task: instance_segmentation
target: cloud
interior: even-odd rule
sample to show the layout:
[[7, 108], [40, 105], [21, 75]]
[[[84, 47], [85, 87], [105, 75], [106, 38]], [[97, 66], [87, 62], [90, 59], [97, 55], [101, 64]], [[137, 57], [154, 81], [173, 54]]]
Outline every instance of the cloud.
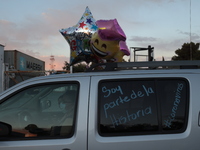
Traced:
[[196, 33], [185, 32], [178, 30], [177, 30], [179, 34], [185, 35], [189, 37], [190, 37], [190, 33], [191, 35], [191, 41], [194, 42], [198, 42], [199, 44], [200, 40], [200, 35], [199, 35]]
[[0, 20], [0, 25], [1, 27], [5, 27], [6, 29], [12, 26], [14, 27], [17, 26], [13, 23], [9, 21], [5, 20]]
[[[59, 29], [66, 28], [70, 27], [74, 25], [78, 22], [84, 11], [86, 6], [88, 5], [93, 15], [96, 20], [103, 19], [112, 19], [117, 18], [120, 25], [126, 34], [132, 38], [127, 39], [127, 43], [130, 42], [136, 44], [140, 46], [148, 46], [150, 42], [150, 44], [155, 47], [155, 52], [157, 53], [163, 51], [167, 56], [167, 52], [176, 50], [180, 42], [180, 46], [184, 43], [185, 39], [174, 40], [174, 42], [169, 41], [165, 41], [159, 38], [154, 38], [158, 35], [153, 34], [146, 34], [150, 36], [139, 36], [141, 31], [142, 35], [147, 31], [143, 29], [153, 30], [149, 25], [154, 26], [151, 24], [149, 24], [148, 19], [143, 21], [144, 15], [151, 19], [151, 14], [146, 14], [142, 14], [142, 10], [150, 10], [157, 8], [156, 5], [163, 6], [169, 2], [175, 2], [181, 0], [141, 0], [139, 1], [127, 0], [123, 2], [114, 0], [104, 0], [97, 2], [98, 1], [85, 0], [83, 3], [77, 0], [72, 1], [74, 2], [63, 1], [55, 2], [60, 4], [59, 8], [53, 7], [49, 5], [47, 6], [55, 9], [43, 9], [46, 7], [43, 7], [42, 13], [37, 14], [36, 16], [30, 15], [30, 12], [25, 14], [25, 18], [20, 18], [18, 23], [13, 21], [4, 20], [0, 20], [0, 44], [6, 45], [4, 49], [9, 49], [11, 50], [16, 49], [33, 56], [46, 62], [46, 69], [49, 69], [50, 59], [51, 54], [55, 56], [56, 69], [61, 69], [64, 63], [64, 61], [69, 60], [69, 54], [70, 50], [69, 45], [63, 37], [59, 32]], [[196, 33], [192, 34], [192, 39], [198, 40], [200, 39], [199, 35]], [[180, 32], [180, 34], [184, 34], [188, 36], [188, 33]], [[134, 34], [138, 36], [130, 36]], [[155, 22], [158, 20], [157, 17]]]
[[[0, 20], [0, 40], [1, 44], [6, 45], [5, 48], [7, 50], [13, 50], [13, 49], [25, 51], [25, 53], [28, 49], [29, 51], [35, 53], [40, 52], [41, 56], [43, 54], [49, 55], [55, 51], [58, 55], [60, 55], [67, 49], [69, 49], [68, 43], [64, 40], [63, 36], [59, 33], [59, 30], [64, 23], [58, 23], [65, 19], [59, 19], [63, 17], [55, 17], [58, 16], [64, 16], [64, 12], [54, 10], [50, 10], [46, 13], [42, 13], [39, 17], [34, 17], [30, 16], [21, 22], [17, 23], [12, 22], [7, 20]], [[74, 19], [71, 16], [72, 20]], [[69, 18], [68, 21], [70, 22]]]
[[[5, 45], [5, 50], [17, 50], [34, 57], [43, 61], [45, 61], [45, 66], [46, 70], [50, 70], [50, 55], [55, 55], [55, 60], [54, 62], [56, 70], [62, 70], [65, 61], [69, 61], [69, 56], [70, 52], [68, 43], [67, 42], [60, 33], [59, 29], [63, 28], [67, 28], [74, 25], [78, 22], [84, 11], [84, 8], [82, 13], [76, 11], [71, 9], [65, 10], [48, 9], [47, 11], [42, 13], [38, 16], [26, 16], [26, 18], [20, 22], [17, 23], [6, 20], [0, 20], [0, 40], [1, 44]], [[74, 12], [76, 13], [71, 13], [70, 11]]]
[[140, 42], [153, 42], [157, 41], [157, 39], [153, 37], [148, 37], [136, 36], [132, 36], [129, 40], [129, 41]]

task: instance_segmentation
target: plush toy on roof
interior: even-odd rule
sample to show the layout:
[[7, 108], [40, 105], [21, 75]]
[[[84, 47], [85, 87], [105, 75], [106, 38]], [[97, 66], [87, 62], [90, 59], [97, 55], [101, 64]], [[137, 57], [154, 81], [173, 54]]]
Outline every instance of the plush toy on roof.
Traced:
[[92, 35], [91, 42], [91, 48], [93, 53], [98, 57], [106, 60], [109, 62], [122, 62], [124, 54], [125, 55], [130, 56], [130, 52], [126, 44], [126, 36], [125, 34], [118, 23], [116, 19], [112, 19], [114, 20], [100, 20], [96, 21], [98, 28], [97, 32], [96, 32]]

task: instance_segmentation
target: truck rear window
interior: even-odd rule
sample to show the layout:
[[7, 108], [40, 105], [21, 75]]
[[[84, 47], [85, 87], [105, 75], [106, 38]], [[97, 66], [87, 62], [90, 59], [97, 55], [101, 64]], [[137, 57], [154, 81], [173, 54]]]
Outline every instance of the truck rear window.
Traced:
[[188, 103], [189, 91], [188, 83], [185, 79], [181, 78], [160, 78], [158, 79], [143, 79], [109, 80], [104, 80], [99, 83], [99, 90], [98, 101], [99, 105], [98, 112], [99, 113], [98, 122], [99, 127], [98, 128], [99, 134], [103, 136], [126, 135], [159, 134], [180, 133], [185, 131], [187, 124]]

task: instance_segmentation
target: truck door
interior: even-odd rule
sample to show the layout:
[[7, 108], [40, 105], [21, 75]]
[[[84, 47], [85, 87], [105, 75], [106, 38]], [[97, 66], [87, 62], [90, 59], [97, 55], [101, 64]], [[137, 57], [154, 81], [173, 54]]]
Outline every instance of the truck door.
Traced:
[[87, 150], [87, 120], [89, 81], [89, 77], [64, 78], [60, 77], [59, 78], [52, 76], [51, 80], [42, 80], [29, 82], [25, 82], [16, 86], [2, 95], [0, 98], [0, 150], [30, 150], [75, 150], [79, 149], [83, 150]]
[[[174, 150], [178, 149], [185, 150], [189, 149], [190, 147], [198, 149], [198, 142], [195, 143], [194, 136], [190, 134], [191, 128], [191, 121], [188, 122], [189, 106], [189, 83], [187, 78], [182, 78], [180, 74], [176, 76], [173, 74], [156, 74], [152, 75], [146, 74], [137, 74], [133, 75], [129, 74], [118, 75], [112, 74], [114, 75], [91, 77], [91, 85], [89, 113], [88, 147], [88, 150], [113, 150], [129, 150], [133, 149], [138, 150], [170, 150], [168, 149]], [[195, 117], [197, 126], [197, 112]], [[198, 128], [194, 132], [198, 133]]]

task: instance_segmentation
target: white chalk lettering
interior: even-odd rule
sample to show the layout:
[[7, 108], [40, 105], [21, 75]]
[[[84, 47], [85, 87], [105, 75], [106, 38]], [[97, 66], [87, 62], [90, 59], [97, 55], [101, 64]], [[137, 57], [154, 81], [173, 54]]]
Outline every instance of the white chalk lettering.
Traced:
[[103, 88], [102, 86], [102, 92], [106, 94], [106, 95], [103, 96], [105, 97], [109, 97], [110, 95], [115, 93], [118, 92], [122, 95], [123, 95], [123, 92], [121, 87], [120, 86], [114, 87], [116, 88], [107, 89], [105, 85]]
[[[152, 88], [151, 87], [147, 87], [143, 85], [142, 84], [143, 90], [144, 91], [138, 91], [132, 90], [132, 93], [128, 96], [124, 96], [125, 97], [120, 96], [115, 100], [108, 103], [105, 103], [103, 107], [104, 107], [104, 111], [106, 119], [108, 117], [107, 110], [123, 104], [128, 102], [132, 100], [137, 100], [135, 99], [147, 96], [150, 96], [150, 94], [154, 94], [154, 92]], [[107, 89], [105, 86], [101, 90], [108, 94], [103, 96], [106, 97], [107, 97], [112, 93], [116, 93], [117, 91], [121, 94], [123, 95], [123, 93], [121, 87], [119, 86], [116, 88], [111, 89], [113, 90]]]
[[169, 115], [167, 120], [164, 120], [164, 123], [165, 127], [170, 128], [171, 128], [172, 122], [173, 121], [175, 120], [176, 115], [179, 105], [181, 101], [181, 93], [183, 89], [184, 85], [182, 83], [178, 83], [178, 86], [175, 94], [175, 98], [171, 112], [171, 114]]
[[152, 110], [150, 105], [149, 107], [148, 107], [144, 109], [138, 110], [137, 112], [131, 113], [127, 110], [126, 109], [126, 114], [125, 116], [121, 116], [117, 118], [116, 117], [114, 114], [110, 115], [110, 118], [112, 123], [114, 127], [122, 124], [126, 124], [128, 122], [138, 119], [142, 117], [144, 117], [148, 115], [151, 115], [152, 114]]
[[139, 97], [143, 97], [144, 95], [142, 91], [138, 91], [137, 93], [133, 90], [132, 89], [131, 99], [135, 99]]
[[113, 108], [120, 105], [121, 104], [131, 101], [130, 100], [128, 97], [128, 96], [123, 97], [119, 96], [119, 97], [116, 101], [112, 101], [109, 103], [104, 104], [104, 110], [106, 119], [107, 117], [107, 111], [109, 108]]
[[147, 96], [150, 96], [148, 95], [154, 93], [153, 89], [150, 87], [151, 88], [146, 88], [143, 84], [142, 86], [143, 88], [146, 93]]

